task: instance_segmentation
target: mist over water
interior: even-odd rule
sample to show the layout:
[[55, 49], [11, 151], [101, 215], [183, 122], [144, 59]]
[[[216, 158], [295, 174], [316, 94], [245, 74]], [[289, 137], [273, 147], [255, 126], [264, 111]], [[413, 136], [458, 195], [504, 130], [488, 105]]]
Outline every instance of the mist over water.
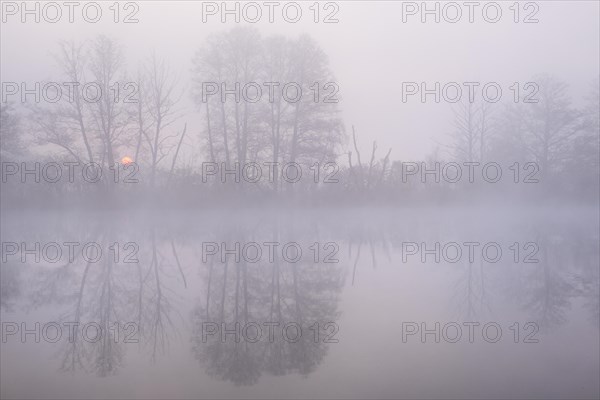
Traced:
[[0, 270], [0, 398], [18, 398], [506, 398], [583, 399], [600, 397], [600, 336], [599, 5], [595, 2], [479, 2], [471, 7], [459, 2], [281, 2], [272, 9], [260, 2], [144, 2], [77, 3], [71, 24], [67, 6], [56, 2], [62, 17], [54, 23], [54, 8], [43, 2], [28, 2], [28, 15], [20, 2], [2, 2], [2, 61], [0, 231], [2, 248]]

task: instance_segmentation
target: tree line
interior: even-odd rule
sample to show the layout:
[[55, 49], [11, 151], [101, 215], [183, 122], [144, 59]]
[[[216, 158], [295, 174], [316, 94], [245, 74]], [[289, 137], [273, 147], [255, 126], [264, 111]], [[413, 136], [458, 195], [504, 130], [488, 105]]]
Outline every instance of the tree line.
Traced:
[[[423, 161], [428, 166], [438, 162], [497, 162], [505, 165], [534, 163], [540, 183], [534, 191], [536, 196], [552, 193], [575, 198], [597, 199], [599, 172], [599, 101], [598, 82], [592, 83], [589, 96], [575, 106], [569, 95], [567, 84], [547, 74], [534, 77], [539, 87], [536, 103], [491, 104], [479, 99], [454, 104], [446, 142], [438, 144], [426, 160], [394, 160], [392, 148], [379, 153], [378, 143], [373, 141], [371, 153], [366, 156], [359, 151], [360, 138], [370, 137], [369, 126], [347, 129], [341, 116], [340, 95], [326, 55], [315, 40], [305, 34], [293, 39], [281, 35], [263, 36], [255, 28], [237, 28], [209, 36], [198, 49], [191, 62], [191, 82], [181, 83], [167, 61], [153, 53], [140, 62], [134, 71], [127, 68], [123, 47], [116, 41], [102, 35], [84, 43], [60, 42], [54, 56], [64, 82], [78, 82], [80, 87], [91, 83], [103, 94], [98, 101], [88, 102], [79, 89], [55, 102], [28, 103], [21, 106], [8, 102], [0, 105], [2, 162], [43, 161], [80, 162], [105, 170], [134, 161], [137, 184], [124, 190], [129, 197], [136, 193], [145, 198], [159, 198], [185, 194], [193, 198], [217, 201], [241, 192], [249, 196], [323, 199], [328, 200], [400, 201], [433, 197], [442, 199], [471, 194], [472, 190], [497, 195], [496, 190], [519, 192], [504, 185], [469, 184], [442, 182], [406, 182], [405, 162]], [[245, 179], [235, 184], [225, 184], [217, 179], [206, 181], [206, 161], [227, 170], [252, 164], [269, 167], [270, 179], [255, 183]], [[37, 185], [34, 190], [41, 193], [90, 192], [89, 185], [79, 179], [77, 183]], [[191, 94], [202, 124], [191, 132], [182, 108], [182, 97]], [[283, 165], [298, 164], [304, 173], [297, 183], [282, 179]], [[110, 174], [105, 174], [99, 185], [94, 185], [94, 196], [116, 191]], [[16, 189], [3, 178], [4, 200], [22, 196], [23, 188]]]

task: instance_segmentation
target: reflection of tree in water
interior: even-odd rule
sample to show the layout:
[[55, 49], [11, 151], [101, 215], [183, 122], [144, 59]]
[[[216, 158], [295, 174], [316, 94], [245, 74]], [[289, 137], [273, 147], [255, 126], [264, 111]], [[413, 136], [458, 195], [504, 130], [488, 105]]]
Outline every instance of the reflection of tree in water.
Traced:
[[[538, 323], [541, 329], [551, 329], [567, 322], [573, 299], [584, 294], [578, 288], [577, 282], [578, 276], [576, 271], [580, 268], [587, 273], [591, 264], [583, 263], [581, 256], [591, 249], [582, 249], [578, 243], [588, 242], [586, 238], [579, 237], [575, 239], [567, 231], [567, 235], [550, 233], [548, 228], [540, 231], [536, 241], [540, 247], [537, 256], [539, 263], [526, 265], [524, 281], [521, 288], [520, 303], [529, 313], [534, 321]], [[594, 283], [586, 277], [583, 287]]]
[[[129, 304], [128, 299], [123, 296], [127, 291], [127, 273], [123, 274], [123, 269], [116, 266], [112, 257], [104, 255], [97, 263], [85, 262], [83, 270], [79, 277], [79, 286], [71, 310], [62, 316], [61, 320], [69, 323], [74, 322], [80, 325], [74, 327], [74, 334], [71, 341], [64, 341], [64, 347], [61, 351], [62, 357], [61, 369], [67, 371], [82, 369], [87, 372], [93, 372], [102, 377], [116, 374], [123, 363], [124, 350], [122, 343], [122, 336], [115, 338], [116, 331], [115, 326], [125, 324], [119, 317], [127, 308]], [[82, 328], [88, 321], [98, 324], [102, 330], [102, 334], [99, 340], [84, 340]], [[109, 232], [105, 232], [98, 242], [104, 250], [108, 248], [108, 238], [112, 237]], [[89, 335], [93, 338], [96, 333], [93, 329]]]
[[352, 285], [354, 285], [357, 277], [357, 272], [361, 259], [361, 248], [368, 245], [369, 252], [366, 258], [370, 258], [370, 264], [373, 269], [377, 269], [377, 258], [378, 250], [385, 255], [388, 261], [391, 262], [390, 242], [387, 237], [385, 231], [379, 226], [374, 226], [371, 224], [364, 224], [359, 222], [358, 224], [353, 224], [346, 229], [342, 229], [347, 233], [344, 238], [347, 243], [348, 251], [348, 259], [352, 260]]
[[457, 318], [464, 321], [473, 321], [491, 312], [487, 287], [486, 268], [490, 266], [482, 259], [478, 260], [474, 259], [474, 262], [470, 262], [467, 258], [458, 269], [457, 274], [458, 279], [455, 284], [453, 303], [457, 313]]
[[578, 294], [583, 298], [583, 304], [588, 313], [591, 324], [597, 328], [600, 326], [600, 258], [598, 233], [593, 226], [591, 230], [574, 230], [570, 232], [570, 236], [573, 240], [569, 240], [571, 254], [573, 254], [573, 267]]
[[536, 320], [540, 327], [549, 329], [567, 322], [567, 312], [571, 306], [571, 299], [575, 293], [573, 284], [567, 280], [565, 266], [562, 262], [565, 258], [561, 251], [555, 251], [556, 247], [548, 248], [554, 244], [546, 237], [540, 237], [539, 264], [534, 265], [528, 277], [527, 291], [525, 292], [523, 305]]
[[[585, 307], [589, 309], [592, 319], [598, 320], [598, 247], [581, 226], [571, 227], [560, 226], [558, 231], [549, 226], [539, 228], [534, 241], [538, 246], [538, 250], [535, 254], [523, 250], [523, 242], [519, 242], [521, 246], [519, 263], [514, 264], [512, 251], [506, 251], [502, 262], [492, 264], [481, 260], [471, 263], [466, 262], [456, 288], [455, 297], [459, 316], [472, 320], [491, 312], [490, 303], [490, 292], [500, 284], [495, 278], [501, 278], [505, 281], [504, 296], [517, 300], [518, 304], [529, 313], [530, 319], [542, 329], [548, 330], [568, 322], [569, 314], [574, 298], [583, 297]], [[531, 254], [534, 259], [539, 259], [538, 263], [523, 263], [525, 254]], [[475, 267], [479, 261], [480, 268]]]
[[14, 309], [16, 300], [21, 294], [21, 268], [23, 268], [22, 264], [8, 262], [0, 264], [0, 309], [10, 312]]
[[[527, 239], [520, 242], [520, 263], [514, 264], [512, 251], [507, 248], [513, 244], [507, 240], [502, 246], [505, 252], [502, 261], [497, 263], [486, 262], [481, 256], [481, 247], [475, 252], [476, 256], [472, 264], [466, 257], [452, 268], [456, 275], [456, 281], [450, 303], [456, 318], [467, 321], [480, 319], [492, 315], [492, 303], [500, 296], [517, 301], [522, 308], [529, 312], [531, 319], [544, 330], [567, 322], [573, 300], [580, 297], [592, 323], [597, 326], [600, 312], [599, 297], [600, 275], [597, 226], [573, 221], [567, 224], [561, 222], [555, 226], [545, 222], [535, 230], [537, 236], [525, 235], [538, 245], [539, 249], [534, 258], [540, 259], [538, 263], [523, 263], [524, 256], [531, 252], [522, 248]], [[350, 233], [348, 241], [351, 261], [353, 284], [356, 277], [356, 272], [364, 264], [369, 264], [361, 254], [361, 244], [368, 243], [373, 249], [373, 244], [378, 246], [373, 254], [387, 253], [388, 243], [399, 251], [402, 241], [419, 241], [402, 225], [389, 226], [375, 235], [368, 224], [354, 224], [351, 229], [343, 230]], [[437, 239], [424, 240], [432, 245]], [[376, 258], [369, 262], [376, 267]]]
[[[311, 254], [305, 254], [301, 261], [294, 263], [282, 261], [280, 252], [275, 252], [276, 257], [271, 264], [266, 256], [256, 263], [245, 262], [243, 257], [238, 264], [231, 256], [223, 263], [220, 258], [210, 259], [206, 267], [207, 282], [205, 304], [197, 306], [193, 314], [193, 350], [198, 360], [205, 365], [209, 374], [239, 384], [247, 385], [256, 383], [263, 372], [278, 376], [293, 373], [307, 375], [315, 370], [328, 350], [328, 343], [324, 343], [323, 325], [328, 322], [335, 322], [339, 314], [337, 310], [338, 297], [343, 285], [342, 268], [337, 264], [314, 264]], [[202, 322], [216, 323], [221, 330], [221, 324], [225, 323], [228, 329], [233, 329], [236, 322], [242, 327], [249, 323], [257, 323], [261, 328], [264, 336], [258, 341], [252, 344], [241, 336], [238, 344], [231, 333], [222, 341], [220, 332], [202, 341]], [[286, 243], [278, 229], [274, 228], [268, 240], [258, 240], [252, 235], [233, 236], [227, 232], [224, 237], [231, 248], [235, 241], [245, 243], [255, 241], [259, 243], [267, 241]], [[286, 341], [281, 332], [281, 326], [294, 321], [302, 327], [302, 334], [296, 342]], [[321, 329], [318, 341], [314, 338], [314, 332], [308, 328], [318, 321]], [[269, 338], [268, 327], [265, 323], [279, 324], [274, 330], [273, 338]], [[309, 247], [308, 241], [301, 245], [304, 252]], [[256, 331], [252, 328], [248, 332], [249, 337]], [[289, 237], [302, 237], [290, 233]], [[313, 235], [314, 242], [320, 240]]]
[[[185, 289], [187, 285], [186, 279], [181, 267], [175, 244], [173, 239], [168, 239], [169, 244], [164, 246], [164, 251], [157, 245], [156, 230], [151, 228], [150, 237], [150, 260], [148, 270], [144, 271], [140, 264], [137, 264], [139, 281], [138, 310], [138, 324], [142, 341], [151, 347], [151, 360], [155, 362], [159, 353], [164, 353], [169, 342], [171, 333], [177, 333], [173, 319], [176, 312], [172, 301], [176, 294], [168, 284], [176, 265]], [[166, 260], [172, 260], [173, 265], [165, 263]], [[179, 285], [177, 289], [183, 289]]]
[[[359, 218], [342, 219], [338, 218], [298, 218], [301, 228], [285, 220], [273, 226], [261, 219], [254, 224], [242, 219], [231, 218], [237, 224], [226, 227], [212, 239], [203, 235], [215, 232], [214, 226], [203, 226], [202, 240], [177, 226], [178, 237], [166, 233], [154, 226], [146, 227], [139, 243], [138, 264], [115, 263], [109, 256], [97, 263], [87, 264], [78, 251], [75, 263], [46, 266], [2, 264], [2, 312], [18, 305], [17, 280], [31, 282], [21, 288], [30, 308], [60, 305], [65, 311], [56, 322], [99, 323], [109, 334], [115, 323], [137, 322], [140, 345], [123, 344], [124, 332], [116, 343], [108, 336], [95, 343], [84, 341], [77, 330], [74, 342], [60, 341], [60, 368], [71, 371], [82, 370], [104, 376], [118, 373], [124, 362], [125, 350], [139, 349], [151, 360], [157, 360], [177, 333], [178, 297], [188, 284], [177, 249], [193, 246], [197, 250], [201, 241], [233, 242], [300, 241], [306, 253], [302, 262], [288, 264], [280, 258], [273, 262], [251, 263], [219, 262], [216, 255], [203, 265], [197, 257], [193, 262], [201, 265], [204, 281], [200, 302], [193, 315], [194, 354], [211, 375], [240, 384], [252, 384], [264, 373], [277, 376], [294, 373], [305, 375], [316, 369], [326, 353], [325, 332], [321, 332], [319, 343], [314, 343], [313, 331], [307, 328], [314, 323], [336, 321], [338, 314], [338, 298], [346, 273], [351, 274], [356, 286], [361, 284], [361, 273], [376, 272], [378, 258], [403, 241], [415, 240], [414, 225], [391, 222], [387, 225]], [[546, 328], [565, 323], [576, 298], [582, 301], [593, 324], [598, 321], [599, 278], [597, 234], [579, 223], [537, 227], [540, 237], [525, 236], [539, 243], [538, 264], [464, 263], [454, 269], [458, 282], [455, 290], [460, 318], [477, 319], [487, 312], [488, 294], [503, 295], [514, 300], [528, 312], [531, 320]], [[242, 325], [256, 321], [263, 329], [263, 340], [257, 343], [235, 342], [231, 334], [223, 344], [218, 334], [210, 337], [207, 343], [202, 343], [201, 322], [227, 323], [230, 329], [236, 321]], [[84, 228], [60, 228], [52, 237], [80, 238], [80, 242], [97, 241], [104, 248], [115, 242], [122, 244], [132, 239], [130, 233], [106, 223]], [[339, 259], [348, 259], [348, 264], [313, 264], [312, 253], [305, 250], [314, 242], [327, 243], [332, 232], [341, 235]], [[297, 343], [286, 342], [280, 334], [276, 334], [272, 343], [265, 342], [267, 331], [264, 322], [278, 322], [280, 327], [289, 322], [299, 322], [304, 334]]]
[[[165, 245], [161, 246], [157, 243], [156, 229], [150, 228], [145, 240], [136, 242], [140, 248], [137, 256], [139, 263], [123, 263], [124, 255], [131, 253], [122, 247], [130, 238], [120, 241], [118, 231], [109, 223], [97, 227], [88, 234], [79, 236], [81, 243], [97, 242], [105, 252], [98, 262], [86, 262], [81, 256], [81, 252], [76, 252], [74, 262], [48, 267], [38, 267], [29, 297], [29, 307], [36, 308], [52, 304], [67, 306], [67, 310], [55, 320], [60, 324], [79, 324], [73, 326], [72, 341], [65, 337], [59, 342], [60, 348], [57, 355], [61, 361], [60, 370], [67, 371], [83, 370], [103, 377], [116, 374], [123, 365], [125, 349], [136, 346], [131, 340], [139, 340], [140, 346], [148, 346], [151, 360], [155, 361], [158, 354], [164, 350], [170, 338], [169, 334], [173, 330], [173, 305], [174, 289], [168, 287], [172, 282], [170, 271], [174, 271], [185, 280], [178, 258], [175, 243], [164, 238]], [[101, 327], [103, 334], [99, 340], [84, 340], [82, 329], [89, 322]], [[107, 250], [116, 242], [119, 249], [119, 262], [115, 262], [113, 253]], [[93, 327], [88, 330], [88, 338], [95, 339], [96, 331]], [[137, 326], [126, 325], [132, 322]], [[125, 343], [126, 336], [130, 342]]]
[[[588, 310], [590, 322], [597, 328], [600, 326], [600, 275], [597, 268], [593, 268], [589, 270], [595, 274], [581, 279], [582, 290], [585, 301], [583, 306]], [[596, 267], [598, 264], [598, 260], [596, 260]]]

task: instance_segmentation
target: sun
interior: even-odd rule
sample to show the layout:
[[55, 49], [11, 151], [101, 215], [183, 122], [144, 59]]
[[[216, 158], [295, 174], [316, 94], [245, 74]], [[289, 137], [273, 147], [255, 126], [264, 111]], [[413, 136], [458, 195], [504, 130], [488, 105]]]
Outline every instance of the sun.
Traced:
[[121, 160], [121, 162], [123, 165], [127, 165], [133, 163], [133, 159], [128, 156], [124, 156]]

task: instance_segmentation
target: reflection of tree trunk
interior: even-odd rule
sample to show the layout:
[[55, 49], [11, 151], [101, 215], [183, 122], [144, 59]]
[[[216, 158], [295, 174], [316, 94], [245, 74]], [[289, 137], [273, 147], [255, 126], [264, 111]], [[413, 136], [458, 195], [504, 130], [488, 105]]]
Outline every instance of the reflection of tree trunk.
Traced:
[[485, 135], [487, 130], [486, 121], [487, 113], [488, 109], [484, 102], [482, 103], [480, 108], [481, 112], [480, 121], [480, 132], [479, 139], [480, 149], [479, 160], [483, 163], [485, 159]]
[[206, 304], [206, 321], [210, 321], [209, 311], [210, 305], [210, 298], [212, 279], [214, 262], [212, 256], [209, 265], [209, 271], [207, 287]]
[[246, 325], [248, 322], [248, 289], [247, 266], [245, 262], [244, 262], [242, 268], [243, 266], [243, 276], [244, 304], [244, 321]]
[[[271, 281], [271, 303], [270, 318], [270, 322], [274, 322], [273, 317], [274, 307], [276, 307], [277, 321], [281, 321], [280, 284], [280, 270], [279, 257], [277, 252], [274, 259]], [[273, 242], [277, 242], [279, 237], [277, 229], [274, 229], [273, 234]]]
[[92, 262], [88, 262], [84, 271], [84, 275], [83, 275], [78, 296], [78, 300], [76, 308], [76, 319], [79, 320], [80, 314], [81, 305], [85, 284], [91, 263]]
[[[79, 355], [77, 352], [77, 339], [79, 336], [79, 327], [81, 316], [81, 307], [85, 285], [90, 267], [92, 262], [87, 262], [82, 279], [80, 285], [78, 296], [77, 304], [75, 310], [75, 314], [74, 321], [77, 325], [74, 326], [73, 332], [73, 336], [71, 345], [70, 356], [71, 360], [69, 368], [73, 373], [75, 369], [75, 366], [78, 362]], [[65, 362], [63, 362], [64, 367]]]
[[[221, 303], [220, 315], [219, 322], [223, 323], [225, 320], [225, 305], [226, 295], [228, 272], [229, 259], [227, 258], [225, 262], [224, 269], [223, 284], [222, 288]], [[223, 346], [223, 345], [220, 339], [218, 342], [218, 353], [220, 353]]]
[[275, 279], [277, 271], [277, 262], [275, 261], [272, 268], [271, 283], [271, 292], [270, 299], [271, 297], [270, 308], [270, 319], [268, 320], [272, 321], [274, 309], [275, 291]]
[[239, 268], [240, 270], [240, 265], [238, 262], [236, 265], [236, 276], [235, 297], [235, 317], [234, 321], [237, 322], [239, 321], [238, 317], [239, 299], [239, 295], [240, 277], [240, 273]]
[[303, 321], [301, 305], [300, 306], [301, 301], [298, 288], [298, 265], [297, 263], [293, 265], [292, 274], [293, 272], [293, 284], [294, 290], [295, 304], [296, 322], [301, 325]]
[[543, 321], [545, 322], [550, 321], [549, 317], [548, 312], [550, 308], [550, 297], [551, 299], [550, 287], [551, 283], [549, 266], [547, 255], [547, 250], [546, 246], [542, 246], [542, 254], [544, 277], [544, 300]]
[[114, 370], [113, 359], [113, 349], [110, 325], [112, 306], [112, 261], [111, 257], [105, 257], [104, 260], [105, 268], [103, 272], [104, 275], [102, 283], [101, 296], [100, 302], [101, 306], [101, 310], [100, 325], [104, 331], [100, 341], [99, 358], [97, 361], [98, 372], [100, 376], [106, 376]]
[[151, 233], [152, 247], [152, 258], [151, 267], [153, 271], [156, 285], [156, 299], [155, 316], [152, 329], [153, 339], [153, 352], [152, 356], [153, 362], [156, 358], [158, 344], [159, 332], [161, 336], [161, 344], [164, 344], [164, 328], [162, 318], [162, 311], [161, 306], [163, 297], [158, 270], [158, 258], [155, 234], [153, 229]]
[[358, 261], [360, 256], [360, 252], [362, 241], [358, 243], [358, 247], [353, 268], [352, 282], [352, 286], [354, 285], [355, 277]]
[[224, 321], [225, 307], [226, 292], [227, 282], [228, 267], [229, 263], [229, 259], [227, 258], [225, 262], [224, 269], [223, 285], [222, 289], [221, 304], [220, 317], [220, 321]]
[[[242, 264], [243, 272], [243, 278], [244, 302], [244, 312], [243, 310], [244, 318], [244, 325], [248, 324], [248, 316], [249, 318], [248, 309], [248, 297], [247, 276], [247, 265], [245, 262]], [[248, 343], [249, 342], [245, 341], [244, 342], [246, 349], [248, 348]]]
[[473, 309], [472, 298], [473, 294], [472, 285], [472, 268], [473, 264], [469, 261], [468, 274], [468, 279], [467, 302], [468, 302], [467, 306], [468, 308], [467, 313], [467, 317], [470, 321], [473, 316]]
[[171, 241], [171, 245], [173, 254], [176, 261], [177, 266], [181, 276], [182, 276], [184, 287], [187, 288], [187, 283], [186, 278], [181, 266], [176, 250], [173, 240], [172, 238]]
[[473, 115], [472, 110], [472, 104], [473, 103], [469, 102], [468, 109], [468, 133], [467, 131], [468, 139], [468, 160], [469, 162], [473, 162], [473, 154], [474, 136], [472, 124], [472, 119]]
[[376, 255], [372, 240], [373, 239], [369, 238], [370, 252], [371, 252], [372, 262], [373, 269], [376, 269], [377, 267]]
[[139, 284], [138, 305], [138, 330], [140, 334], [141, 337], [142, 335], [142, 330], [143, 300], [143, 274], [141, 266], [139, 262], [135, 264], [137, 264]]
[[485, 287], [484, 270], [484, 262], [482, 258], [480, 261], [480, 265], [481, 285], [481, 302], [482, 306], [485, 305], [486, 301], [485, 297], [486, 295]]

